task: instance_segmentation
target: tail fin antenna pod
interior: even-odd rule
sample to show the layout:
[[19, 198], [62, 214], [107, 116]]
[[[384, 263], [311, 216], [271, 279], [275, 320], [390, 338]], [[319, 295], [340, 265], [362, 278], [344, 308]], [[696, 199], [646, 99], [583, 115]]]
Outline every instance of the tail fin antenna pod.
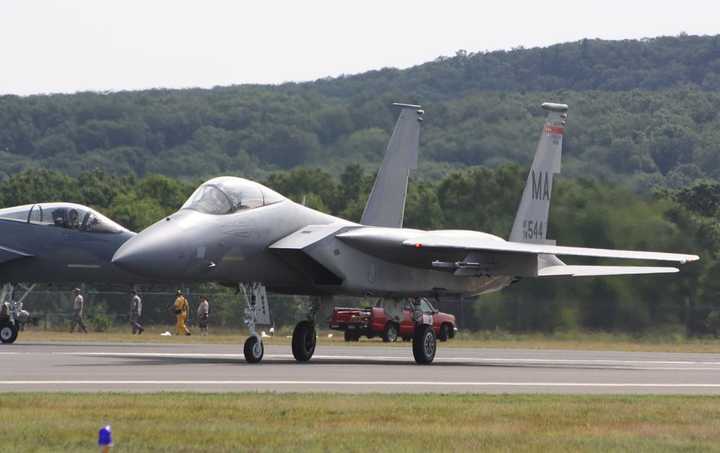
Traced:
[[543, 244], [547, 243], [554, 244], [554, 241], [547, 241], [548, 221], [554, 175], [560, 173], [561, 165], [562, 142], [566, 123], [568, 106], [564, 104], [543, 103], [542, 107], [547, 113], [544, 125], [516, 215], [509, 239], [514, 242], [537, 243]]
[[385, 153], [382, 164], [378, 172], [371, 192], [361, 218], [361, 224], [365, 225], [383, 227], [402, 227], [410, 171], [417, 169], [420, 127], [424, 112], [419, 105], [394, 103], [393, 105], [401, 109], [400, 113]]

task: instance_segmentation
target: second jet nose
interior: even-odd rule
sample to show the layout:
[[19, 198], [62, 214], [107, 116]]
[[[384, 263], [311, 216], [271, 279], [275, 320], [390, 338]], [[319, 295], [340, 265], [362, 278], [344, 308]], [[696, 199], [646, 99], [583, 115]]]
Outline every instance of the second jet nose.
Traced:
[[159, 278], [170, 278], [179, 277], [186, 269], [188, 257], [187, 241], [183, 240], [182, 235], [169, 221], [161, 221], [125, 242], [116, 252], [113, 257], [112, 263], [123, 269], [142, 276], [149, 276]]

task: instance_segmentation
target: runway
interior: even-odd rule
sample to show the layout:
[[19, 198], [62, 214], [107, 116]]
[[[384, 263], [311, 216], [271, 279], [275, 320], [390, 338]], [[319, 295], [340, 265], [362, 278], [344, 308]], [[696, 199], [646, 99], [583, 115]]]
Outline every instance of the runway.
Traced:
[[434, 364], [427, 366], [415, 365], [410, 347], [360, 346], [318, 346], [311, 363], [298, 364], [293, 359], [288, 346], [267, 346], [264, 361], [259, 364], [246, 364], [242, 354], [242, 345], [188, 345], [84, 343], [19, 344], [0, 346], [0, 392], [23, 391], [110, 391], [133, 392], [168, 391], [213, 391], [339, 392], [468, 393], [664, 394], [720, 394], [720, 354], [698, 354], [499, 349], [440, 348]]

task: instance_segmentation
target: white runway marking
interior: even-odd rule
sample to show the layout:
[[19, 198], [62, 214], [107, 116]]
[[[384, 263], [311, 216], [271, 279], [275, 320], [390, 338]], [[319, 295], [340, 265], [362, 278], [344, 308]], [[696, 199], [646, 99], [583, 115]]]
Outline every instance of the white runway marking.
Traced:
[[239, 386], [254, 385], [274, 385], [355, 386], [427, 386], [438, 387], [447, 386], [451, 387], [460, 386], [487, 387], [572, 387], [641, 388], [716, 388], [720, 389], [720, 384], [694, 383], [631, 383], [617, 382], [613, 383], [573, 382], [478, 382], [474, 381], [464, 382], [406, 381], [348, 381], [288, 380], [172, 380], [14, 380], [9, 381], [0, 381], [0, 386], [35, 385], [171, 385], [235, 385]]

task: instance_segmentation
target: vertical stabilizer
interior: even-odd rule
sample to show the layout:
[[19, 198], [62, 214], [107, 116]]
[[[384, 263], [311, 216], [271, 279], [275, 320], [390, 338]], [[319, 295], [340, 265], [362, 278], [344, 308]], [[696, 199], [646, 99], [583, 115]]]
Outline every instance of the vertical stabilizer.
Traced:
[[422, 120], [423, 111], [419, 105], [413, 105], [396, 103], [392, 105], [402, 108], [387, 147], [382, 164], [378, 172], [360, 222], [364, 225], [384, 227], [402, 227], [403, 221], [409, 174], [413, 170], [417, 168], [420, 127]]
[[547, 240], [548, 217], [552, 193], [554, 175], [559, 173], [561, 169], [562, 142], [566, 123], [568, 106], [564, 104], [545, 103], [541, 106], [547, 113], [545, 122], [536, 151], [510, 235], [509, 241], [533, 243], [554, 243]]

